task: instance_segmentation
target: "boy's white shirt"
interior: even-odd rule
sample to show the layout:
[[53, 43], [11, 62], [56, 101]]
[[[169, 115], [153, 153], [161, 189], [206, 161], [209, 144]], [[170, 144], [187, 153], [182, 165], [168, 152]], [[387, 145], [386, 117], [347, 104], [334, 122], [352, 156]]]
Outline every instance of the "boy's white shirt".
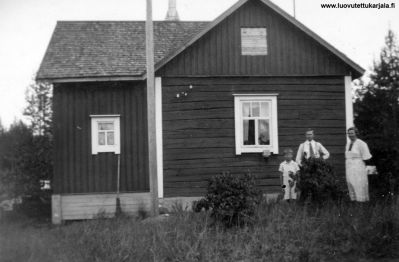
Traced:
[[289, 172], [293, 172], [295, 174], [298, 170], [299, 172], [299, 167], [298, 163], [297, 163], [293, 160], [289, 161], [291, 162], [284, 161], [280, 164], [279, 171], [283, 173], [283, 176], [288, 177], [289, 177]]
[[295, 189], [296, 187], [296, 182], [293, 187], [289, 187], [289, 181], [293, 181], [292, 180], [289, 176], [289, 172], [293, 172], [295, 174], [298, 170], [299, 172], [299, 165], [293, 160], [289, 161], [291, 162], [283, 161], [280, 165], [279, 171], [282, 172], [283, 179], [283, 183], [286, 187], [284, 190], [284, 199], [295, 199], [297, 198], [297, 194]]
[[317, 142], [314, 140], [310, 141], [306, 140], [305, 142], [300, 145], [298, 150], [296, 158], [296, 161], [300, 166], [303, 154], [304, 153], [306, 153], [306, 158], [309, 158], [310, 156], [310, 146], [312, 146], [315, 157], [315, 158], [319, 158], [321, 152], [323, 155], [323, 159], [328, 159], [330, 155], [328, 151], [321, 143]]

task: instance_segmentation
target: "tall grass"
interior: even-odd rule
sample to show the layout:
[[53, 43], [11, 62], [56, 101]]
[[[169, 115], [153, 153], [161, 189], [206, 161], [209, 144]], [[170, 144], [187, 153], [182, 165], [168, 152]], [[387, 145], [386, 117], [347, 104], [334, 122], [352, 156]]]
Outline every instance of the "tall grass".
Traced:
[[140, 220], [124, 217], [72, 223], [68, 225], [58, 227], [42, 226], [38, 228], [31, 226], [23, 226], [19, 223], [9, 223], [0, 225], [0, 261], [209, 261], [359, 261], [360, 259], [399, 258], [399, 207], [395, 204], [372, 204], [360, 205], [347, 203], [338, 205], [330, 204], [320, 207], [282, 203], [272, 204], [263, 203], [256, 214], [256, 222], [253, 226], [227, 229], [214, 224], [207, 213], [192, 213], [181, 210], [167, 218]]

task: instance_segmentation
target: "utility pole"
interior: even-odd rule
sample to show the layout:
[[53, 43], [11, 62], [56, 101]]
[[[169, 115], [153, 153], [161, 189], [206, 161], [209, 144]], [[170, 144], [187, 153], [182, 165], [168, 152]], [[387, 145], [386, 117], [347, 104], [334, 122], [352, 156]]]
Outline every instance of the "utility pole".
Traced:
[[157, 169], [157, 157], [156, 150], [157, 146], [156, 135], [155, 104], [155, 84], [154, 61], [154, 46], [153, 31], [152, 8], [152, 0], [147, 0], [146, 9], [146, 64], [147, 86], [147, 105], [148, 151], [149, 175], [150, 187], [150, 191], [152, 199], [152, 215], [156, 217], [159, 213], [158, 200], [158, 192]]
[[293, 0], [293, 15], [295, 19], [296, 17], [296, 0]]

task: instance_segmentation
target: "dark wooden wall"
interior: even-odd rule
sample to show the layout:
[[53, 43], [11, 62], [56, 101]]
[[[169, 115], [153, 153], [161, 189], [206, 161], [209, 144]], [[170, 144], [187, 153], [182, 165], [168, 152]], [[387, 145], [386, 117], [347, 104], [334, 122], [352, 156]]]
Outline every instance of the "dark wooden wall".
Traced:
[[90, 115], [97, 114], [120, 114], [121, 136], [121, 190], [125, 192], [141, 192], [149, 190], [147, 151], [147, 144], [146, 95], [144, 85], [134, 82], [113, 82], [99, 83], [80, 83], [56, 84], [54, 88], [54, 103], [53, 107], [54, 113], [54, 177], [53, 186], [55, 194], [72, 193], [116, 192], [117, 168], [117, 156], [113, 153], [100, 153], [96, 155], [91, 154], [91, 120]]
[[[342, 75], [349, 75], [349, 68], [332, 53], [272, 10], [259, 1], [249, 1], [224, 20], [209, 32], [158, 71], [158, 75], [169, 76], [194, 76], [198, 75], [217, 76], [246, 75], [265, 76]], [[242, 27], [267, 27], [268, 56], [241, 56], [241, 41], [240, 37]]]
[[[315, 131], [317, 140], [321, 142], [331, 153], [331, 161], [335, 166], [337, 172], [344, 176], [344, 147], [346, 142], [345, 127], [345, 107], [344, 76], [340, 77], [297, 77], [285, 78], [277, 77], [269, 78], [265, 77], [215, 78], [163, 78], [163, 121], [164, 183], [165, 197], [180, 196], [201, 196], [204, 192], [209, 178], [224, 171], [228, 171], [234, 174], [244, 173], [249, 171], [257, 176], [259, 185], [266, 191], [276, 191], [280, 190], [278, 167], [283, 160], [282, 156], [272, 156], [266, 163], [259, 153], [244, 153], [238, 156], [235, 154], [234, 93], [259, 93], [266, 92], [279, 93], [278, 100], [278, 125], [280, 154], [284, 148], [290, 147], [296, 152], [300, 143], [305, 140], [304, 134], [307, 128], [312, 127]], [[188, 96], [176, 98], [176, 93], [187, 92]], [[189, 89], [189, 85], [193, 85], [193, 89]]]

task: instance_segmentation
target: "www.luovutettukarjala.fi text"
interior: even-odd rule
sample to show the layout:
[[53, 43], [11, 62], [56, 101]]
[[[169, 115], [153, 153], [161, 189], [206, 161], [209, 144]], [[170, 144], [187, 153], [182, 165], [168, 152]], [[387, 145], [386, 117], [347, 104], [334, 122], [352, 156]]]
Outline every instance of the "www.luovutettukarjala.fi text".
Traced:
[[357, 8], [362, 9], [360, 8], [369, 9], [380, 9], [395, 8], [395, 3], [343, 3], [332, 3], [334, 4], [327, 3], [321, 4], [322, 9], [323, 8], [343, 8], [341, 9], [348, 8]]

